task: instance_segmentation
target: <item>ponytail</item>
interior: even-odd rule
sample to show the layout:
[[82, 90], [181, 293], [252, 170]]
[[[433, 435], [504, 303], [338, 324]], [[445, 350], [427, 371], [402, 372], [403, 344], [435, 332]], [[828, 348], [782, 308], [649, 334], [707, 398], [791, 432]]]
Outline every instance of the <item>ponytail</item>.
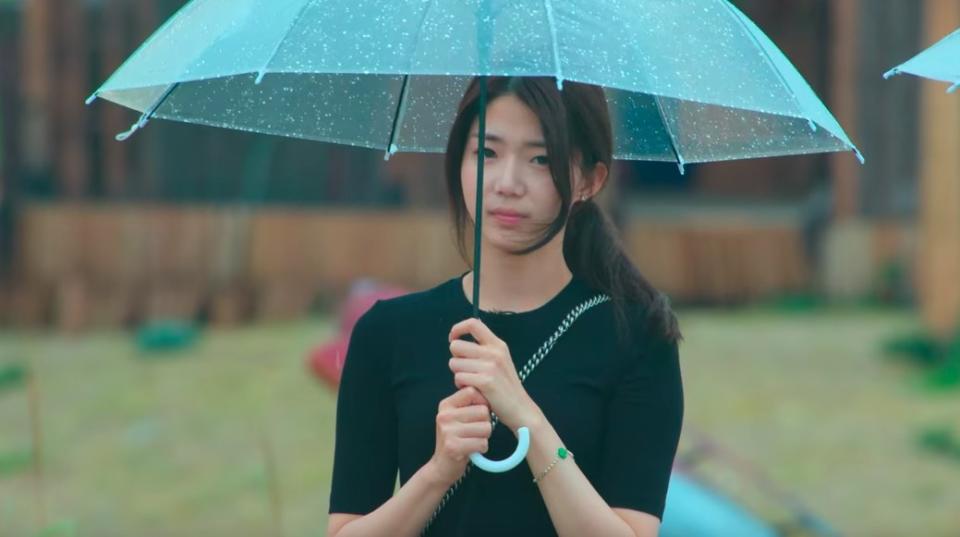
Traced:
[[[563, 253], [571, 272], [588, 282], [592, 287], [608, 294], [614, 306], [617, 334], [624, 342], [629, 332], [631, 320], [639, 320], [644, 334], [662, 338], [672, 343], [682, 339], [676, 319], [667, 296], [653, 287], [639, 271], [628, 257], [614, 225], [608, 216], [593, 199], [574, 203], [567, 224], [564, 240]], [[630, 302], [639, 306], [638, 311], [631, 313]], [[639, 318], [630, 314], [635, 313]]]

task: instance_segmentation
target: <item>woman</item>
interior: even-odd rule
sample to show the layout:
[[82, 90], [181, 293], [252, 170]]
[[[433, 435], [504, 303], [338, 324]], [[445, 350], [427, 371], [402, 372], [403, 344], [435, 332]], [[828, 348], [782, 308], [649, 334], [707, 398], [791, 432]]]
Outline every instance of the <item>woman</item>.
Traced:
[[[471, 319], [473, 274], [469, 271], [428, 290], [378, 302], [355, 324], [340, 384], [328, 536], [415, 536], [429, 523], [427, 535], [490, 536], [656, 536], [684, 413], [677, 343], [681, 336], [667, 301], [643, 278], [627, 258], [608, 219], [593, 200], [606, 182], [612, 159], [612, 130], [602, 88], [568, 81], [560, 92], [553, 78], [488, 78], [483, 201], [480, 319]], [[447, 186], [461, 255], [467, 261], [466, 235], [472, 236], [476, 186], [479, 79], [474, 79], [463, 97], [449, 137], [446, 155]], [[513, 452], [521, 425], [530, 429], [531, 442], [526, 462], [503, 474], [471, 469], [434, 518], [445, 492], [463, 475], [473, 451], [498, 461]], [[523, 383], [517, 372], [555, 331], [572, 309], [601, 292], [611, 298], [580, 315]], [[491, 428], [490, 411], [501, 421]]]

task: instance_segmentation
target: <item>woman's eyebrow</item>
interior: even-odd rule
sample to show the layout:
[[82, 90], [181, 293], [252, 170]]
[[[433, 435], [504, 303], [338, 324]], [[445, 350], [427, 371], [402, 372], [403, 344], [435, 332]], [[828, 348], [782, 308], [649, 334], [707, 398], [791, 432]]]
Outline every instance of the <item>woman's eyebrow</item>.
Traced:
[[[523, 143], [524, 148], [525, 147], [546, 148], [545, 142], [541, 141], [528, 141]], [[503, 142], [504, 140], [499, 136], [495, 134], [485, 133], [485, 139], [496, 142]], [[478, 133], [473, 133], [469, 136], [472, 138], [478, 138]]]

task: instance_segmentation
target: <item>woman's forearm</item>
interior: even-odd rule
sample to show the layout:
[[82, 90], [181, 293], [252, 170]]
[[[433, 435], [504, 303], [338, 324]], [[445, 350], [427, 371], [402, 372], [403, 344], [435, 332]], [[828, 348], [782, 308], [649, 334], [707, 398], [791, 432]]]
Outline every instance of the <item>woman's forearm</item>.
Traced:
[[[575, 463], [575, 459], [568, 457], [557, 464], [537, 483], [556, 531], [560, 537], [591, 535], [600, 535], [612, 537], [637, 537], [629, 525], [612, 510]], [[558, 448], [564, 444], [552, 426], [540, 412], [536, 419], [530, 422], [531, 442], [527, 457], [528, 463], [534, 476], [538, 476], [555, 459]]]
[[437, 479], [429, 462], [423, 466], [387, 501], [372, 512], [345, 525], [331, 537], [417, 537], [450, 486]]

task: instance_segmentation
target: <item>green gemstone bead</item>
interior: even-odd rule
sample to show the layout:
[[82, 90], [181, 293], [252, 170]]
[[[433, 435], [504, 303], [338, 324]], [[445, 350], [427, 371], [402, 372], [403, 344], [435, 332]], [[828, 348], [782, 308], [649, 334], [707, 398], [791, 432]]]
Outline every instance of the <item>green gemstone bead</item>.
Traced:
[[568, 452], [564, 447], [560, 447], [558, 450], [558, 455], [561, 459], [565, 459], [567, 457], [568, 453]]

